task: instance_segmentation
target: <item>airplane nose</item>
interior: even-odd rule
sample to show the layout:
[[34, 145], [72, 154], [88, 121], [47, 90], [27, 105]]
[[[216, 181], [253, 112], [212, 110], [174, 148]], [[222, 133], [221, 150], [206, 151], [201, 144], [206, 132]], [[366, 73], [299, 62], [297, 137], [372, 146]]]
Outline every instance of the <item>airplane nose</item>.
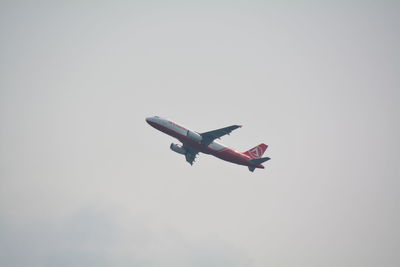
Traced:
[[156, 118], [154, 117], [148, 117], [144, 120], [146, 120], [146, 122], [152, 126], [157, 122]]
[[154, 117], [148, 117], [145, 119], [147, 123], [154, 127], [154, 125], [156, 125], [160, 123], [160, 117], [156, 116], [152, 116]]

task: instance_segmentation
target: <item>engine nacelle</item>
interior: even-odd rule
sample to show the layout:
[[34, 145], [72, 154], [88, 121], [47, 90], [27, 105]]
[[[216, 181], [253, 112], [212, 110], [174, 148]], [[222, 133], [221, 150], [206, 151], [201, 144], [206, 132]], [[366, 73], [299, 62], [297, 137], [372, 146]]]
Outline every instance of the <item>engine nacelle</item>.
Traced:
[[170, 148], [173, 151], [177, 153], [185, 155], [186, 153], [186, 149], [181, 146], [177, 144], [171, 143]]
[[202, 140], [202, 136], [199, 134], [195, 132], [193, 132], [189, 130], [188, 129], [187, 136], [188, 138], [196, 142], [200, 143]]

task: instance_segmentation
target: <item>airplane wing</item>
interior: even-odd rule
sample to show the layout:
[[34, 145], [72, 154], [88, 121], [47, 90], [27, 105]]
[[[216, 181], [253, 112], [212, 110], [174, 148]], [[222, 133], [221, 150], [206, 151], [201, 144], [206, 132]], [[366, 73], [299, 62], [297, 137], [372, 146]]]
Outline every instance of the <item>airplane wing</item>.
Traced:
[[186, 160], [189, 164], [193, 165], [194, 161], [195, 162], [196, 155], [200, 152], [190, 147], [183, 145], [183, 147], [186, 151], [185, 156]]
[[238, 125], [233, 125], [227, 127], [211, 131], [202, 133], [200, 134], [202, 137], [202, 144], [207, 145], [208, 145], [214, 141], [216, 139], [218, 139], [225, 135], [229, 135], [232, 131], [243, 126]]

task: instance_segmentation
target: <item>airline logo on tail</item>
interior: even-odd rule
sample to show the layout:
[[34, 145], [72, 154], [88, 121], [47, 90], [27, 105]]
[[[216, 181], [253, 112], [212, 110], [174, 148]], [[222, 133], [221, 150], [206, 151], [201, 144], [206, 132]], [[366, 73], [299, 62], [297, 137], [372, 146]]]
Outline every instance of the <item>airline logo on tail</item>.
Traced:
[[261, 152], [259, 147], [255, 147], [255, 148], [249, 151], [250, 156], [253, 158], [259, 158], [261, 155], [260, 156]]
[[263, 155], [266, 150], [268, 146], [264, 144], [261, 144], [257, 146], [243, 153], [254, 159], [259, 158]]

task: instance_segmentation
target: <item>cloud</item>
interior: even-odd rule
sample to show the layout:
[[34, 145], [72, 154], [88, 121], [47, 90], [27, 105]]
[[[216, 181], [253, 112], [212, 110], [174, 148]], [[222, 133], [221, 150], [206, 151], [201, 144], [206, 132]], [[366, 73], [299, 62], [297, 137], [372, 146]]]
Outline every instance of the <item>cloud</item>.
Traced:
[[251, 266], [251, 261], [240, 250], [228, 242], [215, 237], [205, 236], [198, 238], [188, 236], [173, 227], [167, 226], [144, 215], [137, 214], [131, 217], [124, 214], [111, 211], [101, 211], [95, 208], [86, 208], [78, 211], [57, 222], [49, 220], [38, 223], [19, 225], [3, 221], [0, 225], [0, 234], [2, 238], [0, 242], [1, 253], [0, 266], [58, 266], [62, 267], [73, 266], [209, 266]]

